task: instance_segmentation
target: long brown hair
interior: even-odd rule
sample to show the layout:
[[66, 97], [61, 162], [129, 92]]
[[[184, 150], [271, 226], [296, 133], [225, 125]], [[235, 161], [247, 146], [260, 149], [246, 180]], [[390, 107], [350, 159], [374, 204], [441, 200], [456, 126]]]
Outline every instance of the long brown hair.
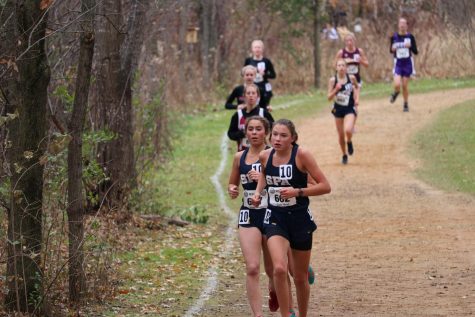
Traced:
[[292, 143], [294, 145], [298, 144], [296, 143], [298, 139], [298, 134], [296, 130], [296, 128], [294, 124], [291, 120], [287, 119], [280, 119], [275, 122], [274, 121], [273, 127], [275, 127], [277, 125], [282, 125], [288, 128], [289, 131], [293, 139], [294, 139]]

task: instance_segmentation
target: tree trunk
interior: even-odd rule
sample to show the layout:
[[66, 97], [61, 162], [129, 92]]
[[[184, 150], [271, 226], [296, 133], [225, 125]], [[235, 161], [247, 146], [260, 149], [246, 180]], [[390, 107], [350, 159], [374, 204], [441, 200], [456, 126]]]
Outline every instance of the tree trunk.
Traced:
[[314, 0], [313, 10], [314, 16], [314, 33], [313, 31], [314, 39], [314, 87], [318, 89], [321, 87], [321, 58], [320, 31], [321, 27], [320, 18], [321, 17], [320, 12], [320, 0]]
[[6, 309], [26, 312], [41, 311], [43, 291], [42, 286], [43, 273], [40, 264], [40, 255], [42, 247], [42, 210], [43, 188], [43, 165], [38, 161], [44, 154], [47, 123], [46, 116], [47, 88], [51, 77], [46, 55], [44, 38], [47, 22], [46, 10], [40, 10], [40, 1], [11, 1], [5, 5], [15, 11], [13, 17], [6, 23], [14, 23], [15, 33], [11, 34], [16, 51], [18, 72], [13, 74], [9, 94], [13, 99], [6, 109], [10, 113], [18, 112], [18, 117], [9, 124], [11, 146], [7, 154], [11, 171], [11, 199], [8, 217], [7, 276], [8, 292], [5, 298]]
[[[97, 80], [97, 92], [98, 102], [95, 119], [99, 128], [107, 128], [116, 135], [115, 139], [103, 145], [99, 150], [99, 160], [110, 179], [109, 184], [113, 188], [104, 188], [102, 194], [108, 193], [108, 199], [113, 207], [121, 207], [126, 201], [131, 189], [135, 184], [136, 173], [135, 168], [133, 138], [133, 122], [134, 116], [132, 100], [132, 85], [142, 46], [143, 35], [149, 1], [142, 2], [134, 0], [131, 6], [127, 27], [123, 28], [123, 11], [120, 1], [112, 0], [104, 0], [102, 6], [102, 15], [106, 17], [98, 31], [98, 52], [99, 60]], [[123, 33], [124, 28], [126, 32], [124, 37]]]
[[76, 305], [81, 304], [86, 288], [86, 279], [83, 265], [84, 261], [83, 242], [84, 244], [84, 225], [83, 221], [84, 211], [84, 201], [82, 183], [82, 136], [87, 108], [94, 48], [95, 35], [94, 34], [94, 14], [95, 0], [82, 0], [82, 8], [83, 18], [81, 24], [82, 33], [80, 41], [80, 49], [74, 101], [71, 119], [69, 126], [69, 132], [72, 138], [68, 146], [68, 209], [67, 207], [69, 231], [68, 233], [69, 241], [69, 296], [70, 302]]

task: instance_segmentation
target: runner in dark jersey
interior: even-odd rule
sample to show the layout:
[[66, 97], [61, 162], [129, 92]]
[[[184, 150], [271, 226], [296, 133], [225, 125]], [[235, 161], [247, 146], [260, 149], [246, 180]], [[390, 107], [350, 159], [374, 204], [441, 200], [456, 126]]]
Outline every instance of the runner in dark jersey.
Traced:
[[[281, 119], [274, 124], [271, 135], [271, 141], [273, 148], [260, 153], [260, 162], [263, 167], [253, 199], [253, 205], [258, 206], [262, 199], [261, 192], [267, 187], [269, 205], [264, 220], [268, 248], [273, 262], [273, 278], [280, 306], [280, 312], [282, 317], [296, 316], [294, 313], [288, 313], [289, 305], [289, 290], [287, 280], [288, 265], [289, 260], [287, 251], [291, 250], [291, 256], [294, 268], [293, 277], [296, 288], [299, 316], [307, 317], [310, 291], [307, 273], [310, 260], [313, 240], [313, 231], [317, 228], [309, 208], [309, 196], [316, 196], [325, 194], [331, 191], [330, 185], [310, 152], [299, 147], [296, 142], [298, 137], [295, 127], [291, 121], [286, 119]], [[315, 180], [315, 184], [308, 182], [309, 176]]]
[[390, 40], [390, 52], [394, 57], [394, 66], [393, 70], [394, 80], [394, 91], [391, 95], [390, 102], [394, 103], [400, 92], [402, 81], [402, 89], [404, 101], [403, 112], [409, 112], [408, 100], [409, 94], [408, 85], [410, 79], [415, 73], [413, 54], [417, 55], [418, 53], [415, 37], [408, 32], [407, 20], [400, 17], [398, 25], [398, 32], [393, 34]]
[[369, 64], [366, 54], [363, 49], [356, 46], [356, 40], [353, 34], [349, 33], [344, 37], [345, 47], [337, 52], [335, 59], [335, 66], [338, 59], [344, 59], [347, 65], [347, 73], [355, 76], [360, 86], [362, 83], [360, 72], [360, 66], [362, 65], [368, 68]]
[[259, 97], [259, 88], [254, 84], [246, 86], [244, 91], [245, 95], [245, 107], [242, 109], [238, 109], [231, 119], [228, 131], [228, 137], [232, 140], [236, 141], [238, 145], [238, 151], [241, 151], [249, 147], [249, 143], [245, 135], [245, 125], [247, 117], [255, 116], [259, 116], [264, 117], [269, 120], [270, 123], [274, 122], [272, 115], [266, 110], [257, 106], [257, 101]]
[[276, 79], [276, 74], [272, 62], [267, 58], [263, 56], [264, 50], [264, 43], [260, 40], [256, 40], [252, 42], [251, 48], [253, 56], [246, 59], [244, 65], [251, 65], [257, 68], [257, 73], [256, 77], [255, 82], [259, 87], [263, 93], [261, 96], [261, 102], [260, 106], [265, 108], [271, 112], [270, 101], [273, 95], [272, 86], [268, 79]]
[[[253, 84], [256, 77], [257, 71], [255, 67], [251, 65], [246, 65], [248, 66], [243, 67], [241, 71], [241, 75], [244, 80], [244, 84], [235, 87], [232, 92], [228, 97], [225, 103], [225, 108], [230, 110], [241, 109], [245, 107], [245, 101], [244, 90], [245, 86]], [[264, 106], [260, 97], [258, 102], [259, 106]], [[263, 92], [260, 88], [260, 95], [263, 96]]]
[[342, 158], [342, 163], [347, 165], [348, 159], [348, 155], [346, 154], [352, 155], [354, 151], [352, 140], [355, 122], [358, 111], [359, 95], [359, 86], [354, 75], [347, 75], [346, 64], [343, 59], [339, 59], [336, 66], [337, 71], [335, 76], [331, 77], [328, 84], [328, 100], [334, 100], [334, 105], [332, 111], [335, 118], [335, 122], [338, 134], [340, 147], [343, 155]]

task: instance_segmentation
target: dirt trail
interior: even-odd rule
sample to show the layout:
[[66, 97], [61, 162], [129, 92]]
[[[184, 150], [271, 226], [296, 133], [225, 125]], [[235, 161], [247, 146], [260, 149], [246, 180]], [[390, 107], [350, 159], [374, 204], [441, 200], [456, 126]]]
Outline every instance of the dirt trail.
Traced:
[[[411, 135], [431, 120], [438, 111], [475, 96], [475, 89], [464, 89], [415, 95], [410, 98], [411, 112], [402, 113], [401, 99], [391, 106], [387, 99], [368, 101], [363, 100], [357, 125], [357, 133], [354, 138], [355, 153], [347, 166], [342, 166], [333, 120], [329, 110], [315, 117], [297, 121], [302, 146], [311, 149], [331, 183], [333, 191], [331, 195], [312, 199], [312, 209], [319, 225], [314, 241], [312, 263], [317, 273], [317, 283], [311, 290], [311, 316], [475, 316], [475, 198], [466, 195], [439, 191], [416, 179], [411, 172], [419, 164], [407, 156], [406, 151]], [[210, 302], [202, 316], [250, 316], [244, 289], [244, 266], [238, 249], [234, 254], [234, 270], [223, 275], [217, 295]], [[267, 313], [269, 317], [279, 315]]]

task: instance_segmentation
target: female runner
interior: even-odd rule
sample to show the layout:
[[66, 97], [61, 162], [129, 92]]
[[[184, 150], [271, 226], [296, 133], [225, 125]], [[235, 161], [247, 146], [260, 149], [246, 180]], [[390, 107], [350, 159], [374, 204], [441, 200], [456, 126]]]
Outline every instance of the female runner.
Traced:
[[[256, 76], [257, 70], [254, 66], [248, 65], [243, 67], [241, 71], [241, 75], [244, 80], [244, 84], [235, 87], [232, 92], [228, 97], [225, 103], [225, 109], [232, 110], [239, 109], [243, 109], [245, 106], [245, 99], [244, 90], [247, 85], [255, 84], [254, 83]], [[262, 97], [261, 99], [260, 97], [258, 103], [260, 107], [263, 107]], [[263, 92], [260, 88], [260, 96], [263, 96]]]
[[228, 137], [232, 140], [236, 141], [238, 145], [238, 151], [241, 151], [249, 147], [249, 141], [246, 137], [245, 131], [245, 127], [246, 119], [252, 116], [256, 116], [265, 117], [270, 123], [274, 122], [272, 115], [265, 109], [257, 106], [257, 103], [260, 96], [259, 88], [254, 84], [246, 85], [244, 89], [245, 99], [245, 107], [242, 109], [238, 109], [231, 119], [230, 124], [228, 131]]
[[[309, 196], [323, 195], [331, 191], [329, 183], [309, 151], [301, 148], [296, 143], [298, 136], [294, 125], [290, 120], [280, 119], [274, 124], [271, 134], [271, 141], [273, 148], [265, 150], [259, 154], [260, 163], [263, 166], [252, 202], [256, 206], [261, 205], [263, 189], [267, 188], [269, 205], [264, 218], [264, 227], [267, 239], [267, 243], [273, 266], [273, 278], [282, 317], [296, 316], [294, 313], [289, 313], [289, 287], [287, 277], [290, 250], [293, 266], [293, 278], [296, 288], [299, 316], [306, 317], [308, 312], [309, 293], [308, 268], [310, 260], [313, 236], [316, 225], [309, 209]], [[314, 180], [316, 184], [308, 183], [308, 175]]]
[[346, 62], [342, 59], [338, 59], [336, 66], [336, 75], [330, 78], [328, 85], [328, 101], [334, 100], [334, 105], [332, 112], [335, 118], [335, 122], [338, 134], [340, 147], [343, 155], [342, 158], [342, 164], [348, 164], [348, 157], [346, 149], [346, 145], [348, 148], [348, 154], [352, 156], [354, 149], [352, 139], [356, 117], [358, 112], [359, 94], [359, 86], [355, 76], [347, 74], [347, 69]]

